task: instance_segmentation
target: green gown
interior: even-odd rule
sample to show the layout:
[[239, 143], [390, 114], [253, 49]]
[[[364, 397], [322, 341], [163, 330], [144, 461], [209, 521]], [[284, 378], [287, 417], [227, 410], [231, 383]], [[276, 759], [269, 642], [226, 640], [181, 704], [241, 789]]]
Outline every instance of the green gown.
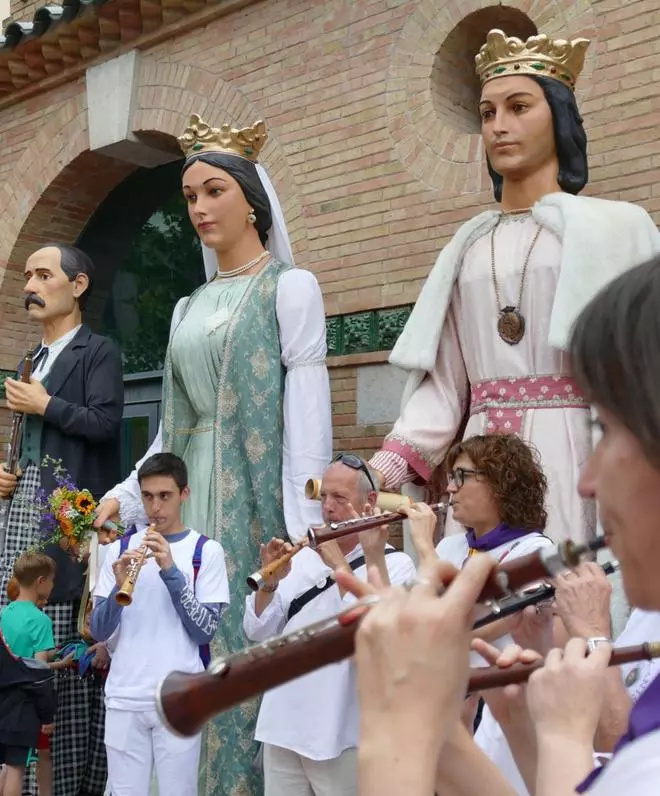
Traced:
[[[247, 576], [256, 568], [260, 543], [286, 533], [282, 503], [282, 453], [284, 377], [276, 312], [277, 283], [281, 273], [290, 267], [272, 260], [258, 275], [213, 280], [177, 305], [164, 371], [163, 404], [163, 450], [179, 454], [188, 466], [191, 494], [184, 511], [184, 522], [218, 541], [225, 551], [231, 603], [224, 613], [211, 649], [214, 657], [235, 651], [247, 645], [242, 625]], [[205, 730], [200, 771], [200, 792], [206, 796], [260, 796], [263, 792], [261, 766], [254, 763], [259, 747], [253, 740], [259, 701], [254, 701], [217, 717]]]

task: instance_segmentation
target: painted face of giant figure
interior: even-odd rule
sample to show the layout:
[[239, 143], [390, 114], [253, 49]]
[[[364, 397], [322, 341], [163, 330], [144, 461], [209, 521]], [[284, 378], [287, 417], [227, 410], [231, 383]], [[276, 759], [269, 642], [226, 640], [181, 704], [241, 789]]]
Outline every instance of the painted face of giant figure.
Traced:
[[520, 180], [554, 162], [557, 170], [557, 181], [563, 191], [577, 195], [588, 181], [587, 139], [572, 90], [555, 79], [530, 75], [507, 75], [487, 82], [483, 85], [479, 107], [484, 145], [496, 200], [501, 201], [503, 180]]
[[94, 268], [91, 259], [82, 251], [73, 247], [56, 244], [52, 244], [39, 249], [28, 258], [24, 271], [25, 277], [25, 306], [31, 317], [42, 323], [71, 314], [84, 306], [91, 290]]
[[268, 198], [259, 178], [254, 164], [244, 159], [221, 153], [210, 152], [188, 158], [182, 173], [183, 192], [186, 200], [191, 221], [203, 243], [217, 252], [229, 251], [246, 236], [257, 236], [264, 246], [272, 225], [271, 210]]

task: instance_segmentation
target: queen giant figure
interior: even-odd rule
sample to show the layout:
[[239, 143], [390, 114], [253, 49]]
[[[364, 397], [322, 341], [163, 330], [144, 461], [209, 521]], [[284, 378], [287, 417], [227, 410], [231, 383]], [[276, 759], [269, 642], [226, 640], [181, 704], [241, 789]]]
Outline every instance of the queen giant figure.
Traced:
[[[482, 86], [479, 107], [483, 142], [498, 208], [484, 212], [462, 225], [438, 257], [389, 360], [409, 372], [400, 417], [371, 462], [386, 489], [396, 491], [407, 481], [428, 482], [458, 434], [467, 437], [495, 430], [519, 434], [538, 448], [549, 484], [547, 533], [555, 540], [583, 540], [596, 532], [595, 507], [580, 500], [576, 490], [577, 476], [593, 445], [589, 407], [573, 379], [567, 349], [571, 327], [583, 307], [608, 281], [660, 251], [660, 234], [644, 209], [625, 202], [578, 196], [588, 180], [587, 140], [573, 91], [590, 42], [582, 37], [569, 42], [538, 34], [524, 41], [493, 29], [475, 59]], [[445, 533], [462, 531], [449, 516]]]

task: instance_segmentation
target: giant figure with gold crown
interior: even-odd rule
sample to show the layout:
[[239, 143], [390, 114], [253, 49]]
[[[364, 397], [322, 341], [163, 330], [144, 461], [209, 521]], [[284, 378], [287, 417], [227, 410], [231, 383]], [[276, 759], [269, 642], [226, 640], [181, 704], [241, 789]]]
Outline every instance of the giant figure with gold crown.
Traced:
[[[191, 494], [182, 518], [188, 526], [219, 541], [225, 551], [231, 603], [222, 616], [211, 651], [218, 656], [244, 647], [243, 602], [246, 578], [255, 568], [261, 544], [286, 532], [293, 541], [303, 537], [309, 525], [322, 522], [318, 505], [304, 497], [306, 479], [321, 476], [330, 458], [332, 443], [329, 381], [326, 366], [325, 312], [318, 283], [312, 273], [295, 267], [282, 210], [267, 173], [256, 160], [268, 136], [262, 121], [249, 128], [211, 127], [195, 115], [179, 141], [186, 157], [182, 173], [182, 187], [192, 222], [202, 242], [208, 282], [176, 304], [164, 368], [161, 430], [146, 455], [168, 450], [182, 457], [189, 471]], [[200, 792], [217, 796], [256, 796], [264, 791], [254, 738], [257, 704], [248, 704], [222, 716], [209, 726], [202, 750]], [[97, 524], [119, 512], [124, 523], [146, 523], [135, 469], [128, 479], [108, 492], [99, 508]], [[156, 681], [168, 672], [153, 672], [150, 693], [155, 698]]]
[[[580, 468], [590, 452], [592, 441], [589, 406], [572, 379], [567, 347], [571, 327], [582, 308], [608, 281], [660, 251], [660, 234], [647, 212], [633, 204], [578, 196], [588, 181], [587, 140], [573, 91], [590, 42], [586, 39], [554, 40], [541, 34], [523, 41], [492, 29], [475, 60], [482, 86], [479, 107], [483, 142], [498, 209], [488, 210], [462, 225], [439, 255], [389, 361], [409, 372], [399, 419], [371, 461], [387, 490], [398, 491], [404, 482], [428, 482], [457, 435], [469, 436], [496, 431], [519, 434], [538, 448], [549, 483], [547, 533], [556, 541], [568, 538], [583, 540], [596, 532], [595, 507], [580, 500], [576, 488]], [[445, 533], [465, 531], [448, 516]]]

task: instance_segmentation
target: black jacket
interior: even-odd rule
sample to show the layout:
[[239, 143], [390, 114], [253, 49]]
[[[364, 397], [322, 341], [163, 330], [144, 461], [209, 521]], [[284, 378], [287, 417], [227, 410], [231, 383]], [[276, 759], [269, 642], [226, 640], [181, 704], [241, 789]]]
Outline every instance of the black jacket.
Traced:
[[[120, 447], [123, 406], [123, 381], [121, 355], [116, 345], [108, 338], [95, 334], [84, 324], [72, 340], [58, 356], [48, 376], [47, 390], [51, 397], [44, 416], [41, 440], [41, 457], [47, 455], [61, 462], [79, 488], [88, 488], [97, 500], [120, 480]], [[45, 551], [57, 561], [56, 583], [48, 602], [59, 603], [81, 598], [84, 578], [84, 566], [75, 562], [57, 546], [52, 546]], [[41, 486], [50, 493], [56, 486], [51, 466], [41, 470]]]
[[30, 660], [25, 661], [13, 656], [7, 647], [0, 632], [0, 744], [36, 748], [41, 725], [53, 723], [56, 706], [56, 699], [53, 683], [54, 679], [53, 672], [46, 664]]

